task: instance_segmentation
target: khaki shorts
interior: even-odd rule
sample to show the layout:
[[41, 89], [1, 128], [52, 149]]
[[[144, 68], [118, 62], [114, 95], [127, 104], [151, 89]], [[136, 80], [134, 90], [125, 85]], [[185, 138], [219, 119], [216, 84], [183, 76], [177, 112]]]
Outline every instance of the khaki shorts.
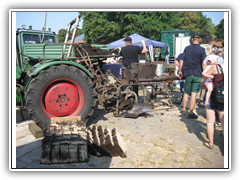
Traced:
[[190, 92], [198, 93], [200, 89], [201, 83], [201, 77], [196, 76], [192, 75], [191, 75], [187, 77], [186, 76], [185, 83], [185, 92], [188, 94], [192, 93]]

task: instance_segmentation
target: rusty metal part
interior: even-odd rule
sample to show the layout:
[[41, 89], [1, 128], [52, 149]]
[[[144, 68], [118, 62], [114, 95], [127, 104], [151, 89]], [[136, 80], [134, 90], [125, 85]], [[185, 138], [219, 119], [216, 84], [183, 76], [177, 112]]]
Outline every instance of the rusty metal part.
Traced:
[[171, 100], [170, 95], [167, 88], [166, 83], [167, 82], [164, 82], [164, 86], [165, 90], [168, 95], [168, 96], [170, 103], [171, 107], [173, 107], [172, 101]]
[[118, 109], [121, 110], [126, 106], [130, 104], [130, 101], [128, 100], [123, 100], [119, 106]]
[[125, 114], [124, 117], [132, 118], [136, 118], [141, 114], [148, 111], [152, 108], [152, 105], [144, 103], [137, 103], [136, 105], [135, 103], [132, 109], [129, 113]]
[[154, 82], [160, 82], [168, 80], [176, 80], [180, 79], [176, 76], [171, 76], [163, 75], [158, 77], [156, 76], [151, 79], [145, 79], [143, 78], [138, 80], [141, 82], [149, 82], [147, 81]]
[[[144, 88], [145, 85], [155, 85], [159, 84], [164, 83], [164, 89], [168, 95], [171, 106], [172, 108], [172, 102], [168, 90], [166, 86], [166, 80], [178, 80], [178, 76], [169, 76], [163, 75], [159, 77], [155, 76], [155, 72], [157, 65], [150, 63], [131, 63], [132, 69], [124, 69], [123, 73], [125, 78], [119, 79], [112, 74], [110, 70], [108, 70], [104, 74], [97, 63], [91, 63], [91, 60], [89, 56], [87, 58], [81, 57], [84, 59], [78, 62], [82, 63], [93, 75], [93, 84], [95, 87], [96, 92], [98, 101], [100, 106], [106, 108], [104, 109], [110, 108], [115, 111], [113, 116], [121, 116], [120, 111], [128, 109], [133, 106], [132, 110], [127, 114], [126, 113], [125, 117], [138, 117], [139, 114], [146, 112], [152, 108], [152, 106], [146, 103], [145, 97], [146, 97], [145, 91], [143, 95], [144, 97], [144, 103], [138, 104], [138, 97], [135, 92], [130, 89], [131, 86], [136, 85], [140, 85]], [[112, 76], [115, 81], [111, 82], [108, 77], [109, 75]], [[77, 52], [82, 56], [85, 56], [81, 52]], [[85, 54], [88, 54], [87, 50]], [[85, 51], [83, 47], [81, 48]]]
[[131, 67], [136, 71], [137, 69], [137, 75], [134, 76], [137, 77], [137, 81], [140, 81], [142, 79], [153, 79], [153, 78], [155, 75], [155, 73], [157, 66], [156, 64], [146, 63], [131, 63]]
[[[86, 59], [85, 57], [80, 50], [81, 48], [84, 53], [85, 51], [85, 53], [87, 57], [88, 62], [86, 61], [85, 62], [90, 69], [92, 63], [91, 62], [91, 58], [90, 60], [89, 53], [79, 44], [78, 43], [76, 47], [75, 45], [75, 52], [77, 49], [78, 54], [79, 53], [83, 60], [87, 60]], [[89, 64], [87, 63], [89, 62]]]

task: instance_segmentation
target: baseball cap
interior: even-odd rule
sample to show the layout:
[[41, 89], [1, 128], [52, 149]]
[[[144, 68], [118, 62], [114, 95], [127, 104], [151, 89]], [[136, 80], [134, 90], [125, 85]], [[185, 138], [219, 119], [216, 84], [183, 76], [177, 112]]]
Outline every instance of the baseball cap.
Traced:
[[132, 41], [132, 38], [130, 37], [126, 37], [126, 38], [122, 40], [124, 41]]
[[192, 37], [193, 38], [199, 38], [200, 40], [200, 34], [198, 33], [194, 33]]

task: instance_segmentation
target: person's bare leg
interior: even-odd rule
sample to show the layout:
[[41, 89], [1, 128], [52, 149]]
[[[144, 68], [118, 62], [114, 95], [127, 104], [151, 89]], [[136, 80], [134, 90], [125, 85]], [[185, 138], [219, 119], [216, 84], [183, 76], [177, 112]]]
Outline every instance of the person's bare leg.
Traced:
[[193, 112], [193, 110], [195, 106], [196, 101], [196, 97], [197, 93], [192, 92], [191, 94], [190, 105], [189, 113], [192, 114]]
[[185, 93], [184, 92], [183, 101], [183, 106], [182, 111], [186, 111], [187, 101], [188, 103], [189, 94]]
[[220, 111], [216, 110], [218, 111], [219, 119], [220, 120], [223, 132], [223, 136], [224, 134], [224, 111]]
[[210, 110], [206, 109], [207, 123], [207, 130], [209, 142], [209, 145], [213, 145], [214, 141], [214, 128], [215, 116], [215, 112], [214, 110]]

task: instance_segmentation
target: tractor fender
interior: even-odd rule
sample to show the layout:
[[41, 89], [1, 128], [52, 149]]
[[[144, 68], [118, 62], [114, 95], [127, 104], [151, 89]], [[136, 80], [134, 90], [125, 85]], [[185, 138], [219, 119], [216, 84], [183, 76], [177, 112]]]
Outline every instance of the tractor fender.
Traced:
[[25, 86], [25, 90], [26, 92], [29, 83], [33, 77], [37, 75], [42, 71], [50, 67], [51, 66], [60, 65], [62, 64], [69, 65], [77, 67], [77, 68], [82, 70], [91, 78], [93, 77], [92, 73], [82, 65], [72, 61], [50, 61], [52, 62], [42, 63], [38, 63], [31, 68], [27, 73], [27, 76], [25, 80], [26, 84]]
[[81, 69], [88, 74], [88, 76], [92, 78], [93, 76], [89, 70], [88, 70], [82, 65], [72, 61], [51, 61], [53, 62], [44, 63], [37, 66], [36, 67], [33, 72], [33, 69], [32, 72], [30, 72], [29, 76], [34, 76], [36, 75], [41, 71], [48, 68], [49, 67], [55, 65], [65, 64], [68, 65], [75, 66], [80, 69]]

